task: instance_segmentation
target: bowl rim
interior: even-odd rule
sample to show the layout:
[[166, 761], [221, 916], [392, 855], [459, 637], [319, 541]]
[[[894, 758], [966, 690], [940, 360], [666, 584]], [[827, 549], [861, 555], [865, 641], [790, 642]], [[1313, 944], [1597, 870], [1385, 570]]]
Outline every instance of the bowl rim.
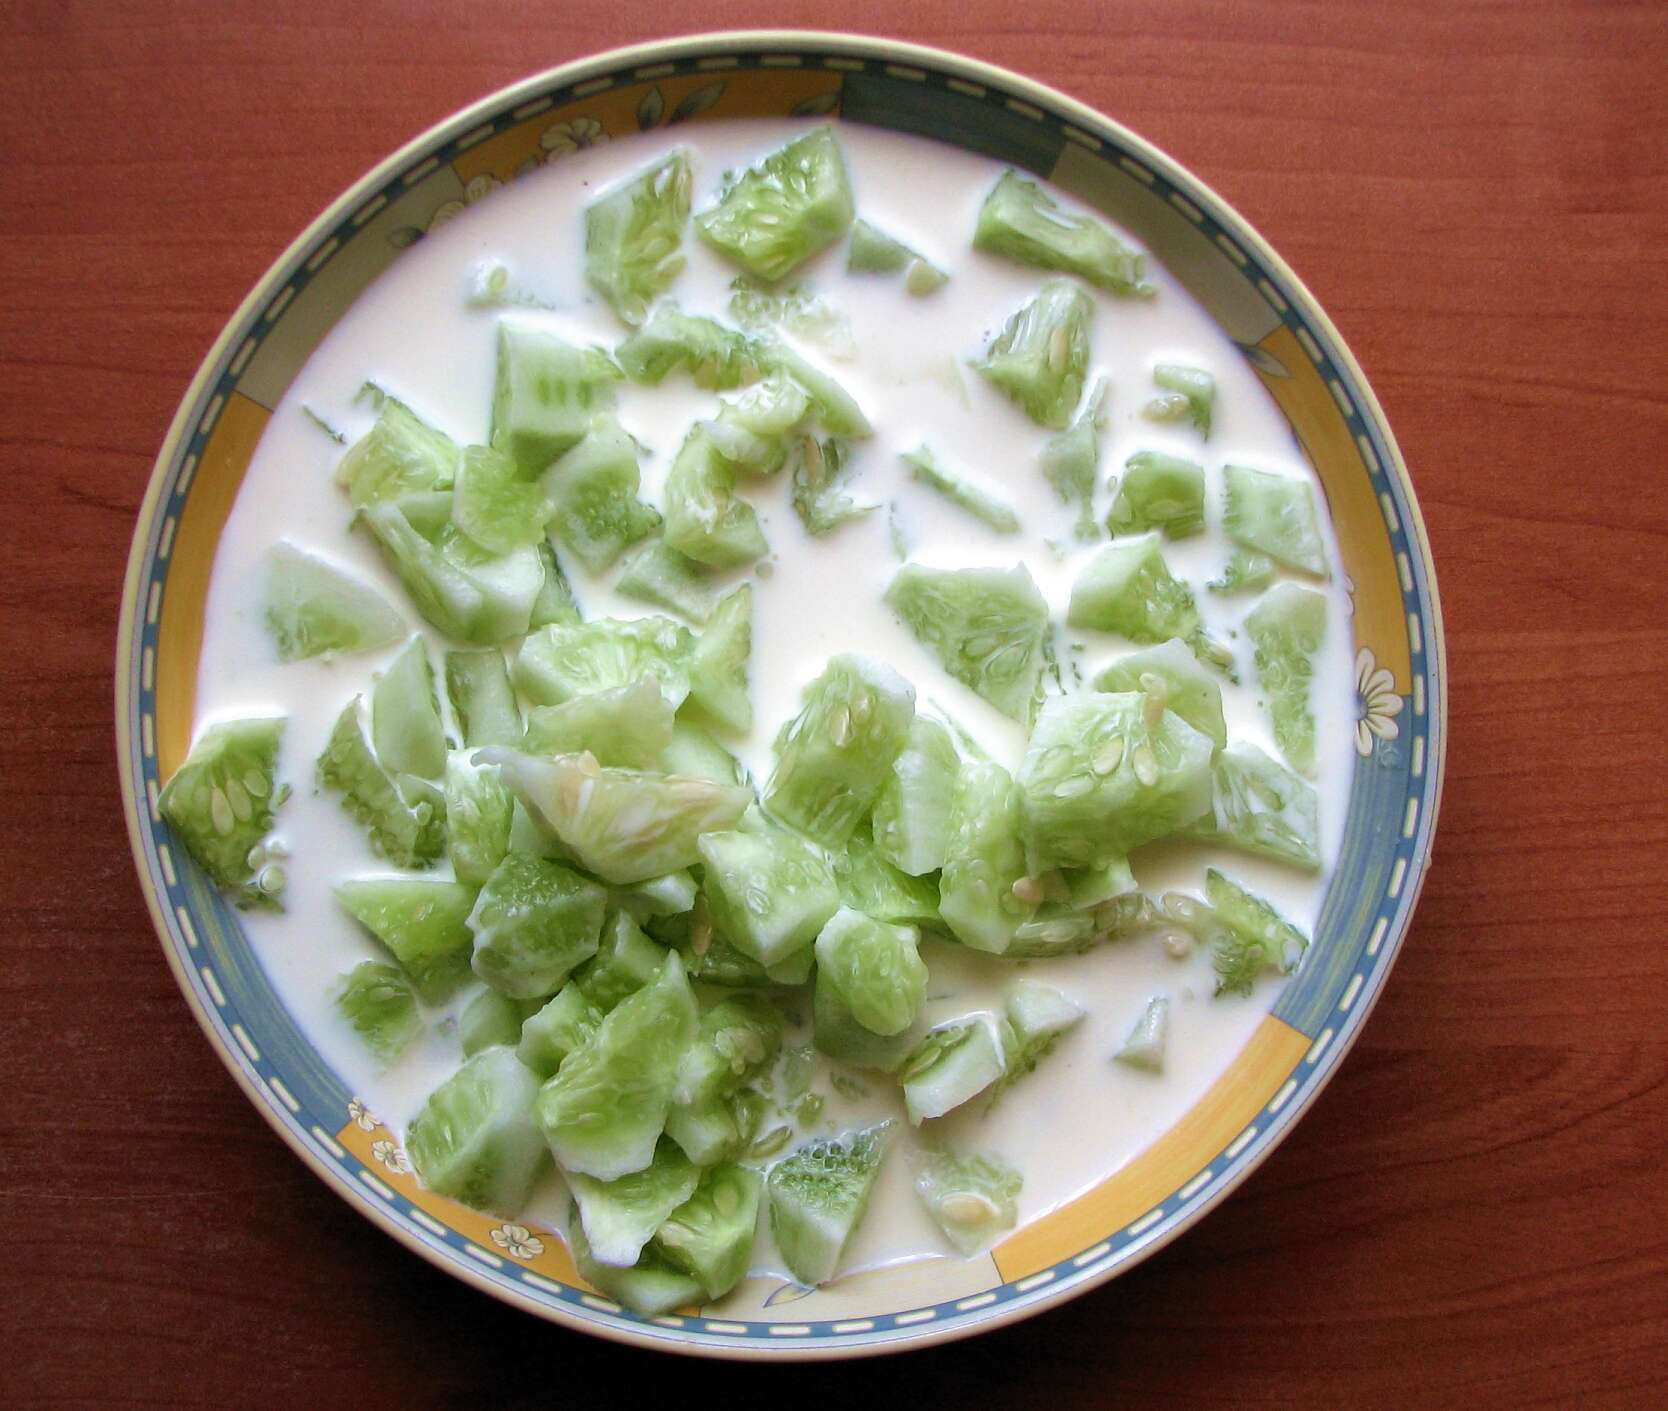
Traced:
[[[130, 847], [152, 926], [179, 989], [210, 1046], [268, 1126], [329, 1188], [371, 1223], [437, 1268], [508, 1304], [559, 1326], [632, 1347], [726, 1360], [813, 1361], [867, 1357], [947, 1343], [1022, 1321], [1097, 1288], [1149, 1258], [1213, 1211], [1247, 1179], [1286, 1137], [1337, 1073], [1381, 996], [1409, 930], [1428, 872], [1445, 784], [1448, 676], [1444, 621], [1427, 529], [1405, 460], [1377, 397], [1346, 341], [1306, 284], [1231, 203], [1200, 177], [1123, 124], [1066, 93], [990, 62], [933, 46], [847, 31], [748, 29], [701, 32], [620, 46], [541, 70], [494, 90], [426, 128], [352, 182], [275, 258], [232, 313], [198, 365], [158, 450], [138, 512], [124, 579], [115, 658], [117, 766]], [[1203, 1196], [1127, 1248], [1125, 1257], [1086, 1277], [989, 1307], [987, 1316], [887, 1330], [863, 1341], [827, 1346], [706, 1340], [653, 1334], [614, 1322], [593, 1322], [495, 1280], [404, 1228], [390, 1212], [307, 1147], [283, 1122], [271, 1096], [235, 1047], [224, 1042], [169, 939], [169, 921], [148, 870], [144, 846], [148, 825], [127, 764], [133, 755], [129, 692], [139, 645], [134, 630], [149, 538], [170, 467], [206, 393], [249, 324], [321, 240], [423, 153], [430, 152], [525, 99], [625, 68], [723, 53], [805, 49], [856, 59], [918, 63], [965, 80], [1001, 88], [1090, 132], [1104, 129], [1174, 186], [1203, 194], [1216, 221], [1280, 279], [1301, 304], [1304, 318], [1327, 338], [1329, 356], [1350, 376], [1363, 419], [1377, 432], [1405, 501], [1400, 515], [1427, 584], [1424, 637], [1431, 684], [1428, 804], [1422, 842], [1413, 852], [1405, 904], [1382, 944], [1383, 955], [1311, 1081]]]

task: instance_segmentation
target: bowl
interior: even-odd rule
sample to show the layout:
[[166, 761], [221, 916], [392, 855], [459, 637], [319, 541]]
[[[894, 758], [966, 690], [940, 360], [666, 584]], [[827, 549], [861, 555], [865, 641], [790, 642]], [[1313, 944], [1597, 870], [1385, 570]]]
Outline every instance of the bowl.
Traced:
[[[684, 38], [602, 54], [525, 79], [456, 114], [407, 145], [345, 192], [275, 263], [228, 323], [189, 387], [155, 464], [132, 544], [117, 646], [117, 729], [121, 782], [136, 866], [167, 960], [214, 1049], [273, 1128], [340, 1197], [428, 1261], [507, 1302], [572, 1328], [647, 1347], [731, 1358], [817, 1358], [872, 1354], [952, 1339], [1015, 1321], [1085, 1292], [1151, 1255], [1221, 1202], [1281, 1142], [1339, 1066], [1383, 988], [1427, 872], [1441, 789], [1445, 738], [1445, 664], [1434, 568], [1411, 482], [1377, 401], [1338, 333], [1296, 276], [1242, 218], [1202, 182], [1125, 128], [1049, 88], [963, 56], [879, 39], [823, 33], [751, 32]], [[322, 1059], [284, 1010], [228, 905], [171, 843], [157, 816], [158, 789], [188, 752], [205, 602], [217, 540], [271, 410], [325, 332], [356, 295], [431, 226], [524, 171], [605, 136], [715, 118], [831, 115], [943, 141], [1041, 175], [1132, 232], [1187, 286], [1251, 363], [1320, 476], [1338, 536], [1353, 603], [1358, 750], [1343, 846], [1308, 957], [1231, 1066], [1174, 1127], [1120, 1171], [974, 1260], [926, 1260], [858, 1275], [821, 1290], [751, 1280], [719, 1308], [646, 1319], [624, 1310], [584, 1285], [560, 1241], [421, 1190], [390, 1133]]]

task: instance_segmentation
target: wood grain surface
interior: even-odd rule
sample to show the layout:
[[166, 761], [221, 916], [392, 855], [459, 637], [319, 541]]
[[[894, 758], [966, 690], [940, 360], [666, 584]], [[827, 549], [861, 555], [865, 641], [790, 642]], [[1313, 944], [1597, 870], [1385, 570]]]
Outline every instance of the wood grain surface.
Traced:
[[[0, 430], [11, 511], [0, 518], [0, 625], [6, 767], [0, 809], [0, 1406], [573, 1406], [647, 1400], [665, 1372], [681, 1405], [834, 1398], [846, 1406], [1661, 1406], [1668, 1403], [1668, 761], [1663, 728], [1668, 638], [1668, 6], [1647, 3], [1233, 0], [727, 4], [305, 3], [120, 4], [6, 0], [0, 7]], [[1415, 476], [1439, 566], [1452, 676], [1450, 768], [1433, 873], [1405, 951], [1359, 1046], [1297, 1132], [1226, 1207], [1138, 1271], [1031, 1323], [936, 1351], [821, 1370], [675, 1364], [542, 1325], [440, 1275], [349, 1211], [266, 1129], [214, 1058], [174, 989], [132, 875], [115, 780], [111, 666], [123, 559], [152, 460], [195, 365], [248, 287], [312, 216], [378, 158], [460, 105], [533, 70], [631, 40], [741, 24], [843, 27], [951, 46], [1047, 81], [1133, 126], [1215, 185], [1287, 256], [1337, 321], [1381, 396]]]

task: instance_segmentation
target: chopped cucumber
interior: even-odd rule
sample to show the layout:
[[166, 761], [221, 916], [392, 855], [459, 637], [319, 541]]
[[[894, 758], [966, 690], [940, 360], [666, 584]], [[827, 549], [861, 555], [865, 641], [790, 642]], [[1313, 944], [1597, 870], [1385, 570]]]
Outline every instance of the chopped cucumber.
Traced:
[[182, 845], [213, 882], [231, 892], [239, 906], [277, 907], [283, 884], [282, 868], [260, 861], [259, 849], [272, 826], [280, 795], [275, 776], [285, 719], [277, 717], [221, 722], [205, 729], [159, 796], [158, 811]]
[[988, 1104], [993, 1105], [1002, 1092], [1033, 1071], [1085, 1017], [1085, 1010], [1053, 986], [1033, 980], [1022, 980], [1011, 991], [1006, 1002], [1002, 1036], [1004, 1047], [1005, 1072], [992, 1088]]
[[585, 996], [605, 1014], [625, 999], [655, 980], [664, 964], [666, 950], [647, 937], [632, 917], [622, 911], [611, 916], [603, 930], [601, 944], [595, 958], [577, 973], [576, 982]]
[[967, 685], [1004, 714], [1023, 723], [1029, 720], [1035, 705], [1049, 619], [1048, 606], [1023, 564], [1008, 570], [977, 568], [946, 570], [906, 563], [893, 578], [885, 598], [920, 642], [940, 660], [948, 674]]
[[675, 1100], [681, 1105], [701, 1105], [734, 1092], [774, 1062], [780, 1050], [784, 1031], [784, 1019], [778, 1006], [761, 995], [743, 994], [722, 1001], [703, 1013], [695, 1043], [686, 1051], [680, 1063]]
[[685, 313], [674, 304], [658, 305], [647, 323], [616, 347], [616, 357], [629, 379], [640, 384], [657, 385], [675, 370], [687, 370], [697, 386], [710, 390], [727, 390], [756, 381], [763, 371], [763, 354], [753, 339], [707, 316]]
[[1114, 1056], [1117, 1061], [1129, 1067], [1157, 1074], [1163, 1071], [1169, 1021], [1169, 999], [1159, 996], [1149, 999], [1125, 1041]]
[[1231, 552], [1220, 579], [1210, 581], [1206, 586], [1211, 592], [1223, 595], [1262, 590], [1274, 582], [1277, 570], [1273, 559], [1263, 554], [1237, 548]]
[[335, 474], [336, 483], [346, 490], [355, 508], [419, 492], [449, 489], [453, 485], [461, 452], [454, 440], [422, 421], [403, 403], [392, 397], [383, 397], [373, 429], [351, 447], [343, 457]]
[[541, 483], [550, 503], [553, 534], [593, 574], [600, 573], [613, 564], [624, 550], [648, 537], [662, 522], [658, 512], [638, 498], [640, 475], [636, 444], [615, 422], [594, 427], [549, 466]]
[[849, 654], [831, 658], [822, 674], [806, 689], [802, 711], [782, 728], [775, 742], [776, 764], [764, 796], [766, 804], [776, 815], [827, 847], [841, 847], [870, 810], [905, 743], [914, 711], [915, 689], [890, 667], [866, 657]]
[[881, 1036], [859, 1023], [835, 984], [819, 979], [813, 993], [813, 1033], [815, 1049], [842, 1065], [891, 1073], [900, 1068], [914, 1048], [919, 1038], [919, 1031], [909, 1030], [893, 1036]]
[[487, 1048], [500, 1045], [515, 1048], [519, 1041], [527, 1006], [490, 988], [484, 988], [466, 1005], [458, 1019], [458, 1031], [463, 1054], [467, 1058]]
[[914, 451], [901, 456], [915, 481], [929, 487], [997, 532], [1005, 534], [1018, 533], [1021, 527], [1018, 515], [1009, 504], [941, 467], [930, 449], [923, 444]]
[[586, 754], [542, 760], [510, 751], [490, 750], [485, 758], [502, 766], [507, 785], [544, 829], [566, 847], [581, 865], [608, 883], [627, 885], [695, 864], [700, 855], [695, 842], [700, 835], [733, 827], [754, 799], [750, 788], [722, 786], [706, 779], [600, 767]]
[[651, 1242], [635, 1264], [626, 1269], [602, 1263], [593, 1257], [576, 1204], [569, 1216], [567, 1239], [578, 1272], [585, 1281], [625, 1307], [645, 1317], [659, 1316], [699, 1303], [702, 1291], [699, 1282], [673, 1263]]
[[760, 332], [773, 326], [789, 330], [805, 342], [821, 348], [831, 356], [846, 362], [856, 357], [856, 348], [848, 318], [824, 300], [800, 285], [776, 286], [744, 273], [732, 281], [728, 308], [732, 317], [743, 326]]
[[514, 803], [496, 766], [474, 764], [468, 751], [456, 751], [447, 758], [444, 793], [447, 824], [447, 852], [459, 882], [483, 884], [509, 851]]
[[697, 232], [708, 245], [759, 278], [774, 282], [845, 235], [853, 220], [854, 204], [839, 146], [832, 128], [824, 125], [773, 152], [729, 183], [716, 204], [696, 217]]
[[674, 710], [653, 674], [628, 685], [590, 692], [553, 706], [533, 706], [528, 713], [526, 733], [521, 748], [528, 754], [554, 756], [589, 751], [602, 765], [652, 769], [673, 735]]
[[1081, 398], [1089, 359], [1089, 328], [1095, 308], [1086, 295], [1069, 281], [1057, 279], [1046, 282], [1035, 297], [1009, 318], [1000, 334], [992, 341], [983, 358], [973, 363], [974, 369], [1017, 404], [1039, 425], [1056, 430], [1066, 429]]
[[676, 953], [668, 953], [657, 979], [621, 1002], [606, 1016], [586, 1044], [571, 1054], [539, 1091], [534, 1108], [535, 1118], [559, 1164], [566, 1170], [610, 1181], [643, 1169], [651, 1162], [673, 1098], [678, 1060], [697, 1034], [696, 1003]]
[[697, 424], [684, 441], [668, 473], [663, 494], [665, 510], [664, 543], [691, 558], [716, 568], [736, 567], [753, 561], [770, 551], [751, 504], [735, 495], [736, 470], [721, 454], [703, 427]]
[[1100, 438], [1107, 421], [1106, 406], [1110, 386], [1104, 377], [1096, 383], [1082, 409], [1070, 427], [1050, 438], [1044, 447], [1040, 460], [1042, 472], [1064, 503], [1078, 503], [1078, 513], [1074, 528], [1076, 538], [1088, 540], [1098, 537], [1098, 527], [1092, 514], [1100, 457]]
[[550, 624], [577, 625], [582, 619], [570, 585], [548, 540], [537, 547], [543, 574], [543, 581], [530, 613], [529, 630], [536, 630]]
[[1143, 406], [1143, 415], [1150, 420], [1164, 422], [1179, 420], [1185, 417], [1207, 440], [1210, 434], [1216, 391], [1215, 378], [1206, 370], [1175, 364], [1159, 364], [1153, 370], [1153, 380], [1161, 395], [1150, 400]]
[[816, 939], [817, 985], [833, 985], [858, 1024], [882, 1037], [900, 1034], [915, 1023], [925, 999], [929, 971], [918, 955], [919, 932], [913, 927], [890, 925], [872, 918], [843, 905], [825, 924]]
[[721, 401], [718, 416], [704, 427], [722, 457], [741, 473], [761, 475], [775, 474], [787, 463], [791, 436], [800, 429], [810, 410], [810, 398], [803, 388], [783, 371], [778, 369], [731, 400]]
[[771, 1231], [791, 1274], [805, 1286], [825, 1284], [834, 1277], [843, 1254], [864, 1215], [889, 1144], [890, 1122], [808, 1143], [771, 1167], [767, 1179]]
[[571, 971], [597, 951], [607, 897], [603, 888], [555, 862], [523, 854], [510, 854], [500, 863], [482, 887], [467, 921], [473, 936], [472, 968], [477, 976], [493, 988], [516, 999], [533, 999], [556, 993]]
[[375, 759], [360, 722], [360, 698], [354, 698], [337, 719], [324, 753], [317, 762], [317, 775], [320, 786], [341, 792], [343, 809], [365, 829], [372, 849], [399, 867], [422, 868], [431, 865], [445, 849], [444, 805], [424, 796], [409, 804], [392, 778]]
[[572, 346], [549, 332], [509, 320], [498, 325], [497, 369], [492, 412], [492, 445], [513, 458], [526, 472], [537, 474], [582, 439], [598, 416], [612, 411], [620, 370], [602, 350]]
[[656, 538], [632, 557], [615, 586], [615, 591], [624, 597], [676, 612], [697, 624], [705, 623], [711, 615], [720, 591], [709, 568]]
[[333, 994], [334, 1007], [370, 1051], [383, 1064], [393, 1063], [423, 1029], [414, 990], [399, 967], [373, 961], [365, 961], [341, 978]]
[[431, 664], [423, 638], [415, 635], [376, 682], [371, 695], [372, 743], [383, 768], [396, 775], [407, 774], [434, 780], [445, 774], [447, 747]]
[[1141, 644], [1153, 644], [1175, 637], [1190, 639], [1200, 630], [1200, 620], [1194, 596], [1187, 584], [1172, 577], [1159, 546], [1160, 536], [1156, 532], [1100, 549], [1073, 584], [1067, 618], [1069, 626], [1115, 633]]
[[852, 228], [846, 267], [847, 273], [904, 274], [907, 292], [918, 297], [933, 293], [947, 281], [948, 275], [906, 244], [886, 234], [864, 220], [857, 219]]
[[549, 1154], [530, 1115], [539, 1082], [508, 1047], [492, 1046], [472, 1056], [431, 1094], [408, 1130], [407, 1151], [425, 1187], [479, 1210], [508, 1218], [519, 1213], [525, 1205], [533, 1187], [548, 1164]]
[[1205, 484], [1203, 469], [1191, 461], [1157, 452], [1140, 451], [1130, 457], [1107, 518], [1108, 529], [1115, 536], [1157, 529], [1168, 539], [1183, 538], [1203, 531]]
[[997, 1156], [936, 1151], [928, 1153], [915, 1177], [915, 1189], [930, 1216], [952, 1246], [964, 1257], [971, 1258], [990, 1245], [998, 1235], [1013, 1228], [1017, 1222], [1017, 1198], [1024, 1184], [1018, 1171]]
[[1020, 838], [1020, 793], [1009, 771], [991, 762], [975, 761], [964, 765], [958, 784], [948, 848], [940, 880], [940, 913], [958, 940], [975, 949], [1000, 955], [1009, 948], [1017, 927], [1035, 912], [1036, 902], [1024, 884], [1027, 876], [1024, 850]]
[[505, 555], [520, 547], [535, 545], [541, 541], [552, 509], [539, 484], [525, 479], [511, 457], [489, 447], [473, 446], [464, 449], [454, 484], [452, 516], [457, 527], [486, 552]]
[[496, 649], [449, 651], [445, 654], [445, 671], [448, 694], [465, 746], [469, 748], [491, 745], [514, 745], [520, 741], [523, 731], [520, 714], [503, 655]]
[[1003, 174], [980, 208], [973, 247], [1039, 269], [1065, 271], [1117, 296], [1147, 296], [1154, 291], [1144, 279], [1144, 255], [1125, 246], [1107, 225], [1088, 216], [1075, 215], [1061, 208], [1039, 185], [1010, 170]]
[[1174, 638], [1155, 646], [1145, 648], [1116, 659], [1093, 679], [1095, 691], [1111, 693], [1144, 691], [1156, 687], [1168, 708], [1196, 729], [1209, 736], [1219, 750], [1228, 743], [1220, 686], [1181, 640]]
[[722, 936], [744, 954], [766, 966], [774, 966], [813, 943], [822, 927], [840, 906], [840, 896], [831, 867], [819, 850], [781, 828], [772, 827], [759, 831], [706, 832], [697, 841], [705, 873], [705, 891], [715, 927]]
[[674, 708], [688, 695], [688, 664], [695, 639], [689, 629], [667, 618], [651, 616], [632, 620], [602, 619], [572, 625], [552, 624], [527, 637], [521, 645], [512, 672], [516, 687], [536, 705], [557, 705], [593, 692], [629, 686], [646, 676], [652, 676]]
[[471, 936], [467, 922], [479, 888], [459, 883], [400, 878], [396, 879], [350, 879], [337, 883], [333, 892], [339, 904], [393, 954], [425, 1003], [444, 1004], [470, 977]]
[[1187, 836], [1215, 842], [1314, 873], [1321, 867], [1317, 792], [1306, 782], [1249, 742], [1237, 742], [1217, 754], [1213, 767], [1213, 804], [1211, 812], [1183, 831]]
[[792, 503], [807, 532], [814, 537], [823, 537], [842, 524], [875, 511], [879, 504], [857, 502], [840, 487], [847, 452], [844, 443], [833, 437], [822, 441], [807, 435], [795, 441], [790, 451], [792, 491]]
[[288, 662], [339, 652], [354, 653], [373, 650], [399, 640], [406, 630], [403, 616], [375, 589], [283, 539], [268, 552], [265, 619], [279, 661]]
[[808, 397], [813, 418], [828, 436], [850, 439], [861, 439], [872, 435], [872, 427], [856, 402], [835, 379], [808, 361], [779, 339], [766, 339], [760, 347], [766, 370], [783, 372], [802, 388]]
[[755, 1237], [764, 1179], [759, 1172], [734, 1164], [724, 1164], [702, 1172], [695, 1193], [660, 1225], [655, 1236], [655, 1247], [669, 1260], [696, 1279], [709, 1301], [722, 1298], [745, 1277]]
[[1308, 946], [1308, 937], [1284, 919], [1269, 903], [1252, 894], [1212, 867], [1206, 874], [1206, 897], [1217, 921], [1221, 924], [1213, 948], [1213, 960], [1218, 978], [1217, 993], [1249, 994], [1258, 975], [1269, 970], [1290, 975]]
[[716, 606], [694, 646], [690, 662], [690, 704], [720, 727], [744, 734], [754, 725], [749, 690], [749, 662], [751, 658], [753, 606], [751, 585], [744, 583], [725, 596]]
[[673, 1106], [668, 1112], [665, 1131], [697, 1166], [708, 1167], [736, 1160], [746, 1154], [756, 1135], [766, 1107], [764, 1096], [750, 1089], [744, 1090], [697, 1104]]
[[689, 154], [680, 147], [646, 170], [608, 192], [586, 208], [585, 276], [623, 322], [634, 327], [644, 320], [650, 303], [668, 288], [687, 263], [680, 249], [691, 208], [692, 177]]
[[860, 829], [850, 837], [846, 849], [833, 854], [833, 866], [843, 904], [879, 921], [893, 924], [942, 928], [937, 887], [931, 876], [911, 876], [900, 871], [883, 857], [865, 831]]
[[875, 802], [872, 814], [874, 844], [880, 855], [903, 873], [919, 877], [943, 867], [949, 842], [961, 761], [949, 731], [938, 721], [918, 715], [911, 722], [907, 740]]
[[658, 768], [665, 773], [705, 779], [725, 786], [749, 784], [749, 776], [737, 759], [706, 730], [683, 717], [674, 720], [672, 740], [660, 757]]
[[614, 888], [612, 895], [614, 904], [641, 924], [647, 919], [679, 916], [693, 910], [698, 893], [697, 883], [688, 869], [680, 869], [628, 887]]
[[1328, 576], [1326, 556], [1317, 521], [1313, 489], [1307, 480], [1277, 475], [1235, 465], [1224, 466], [1224, 530], [1235, 543], [1270, 556], [1284, 566], [1323, 578]]
[[924, 1120], [942, 1116], [978, 1096], [1003, 1076], [1006, 1069], [1005, 1046], [993, 1015], [980, 1013], [930, 1029], [898, 1072], [910, 1121], [917, 1126]]
[[593, 1001], [577, 983], [570, 981], [552, 998], [517, 1024], [515, 1036], [510, 1039], [521, 1061], [544, 1080], [554, 1075], [567, 1056], [588, 1042], [604, 1018], [605, 1010]]
[[1255, 649], [1254, 660], [1278, 746], [1295, 769], [1304, 774], [1312, 774], [1316, 759], [1315, 721], [1308, 692], [1315, 659], [1324, 638], [1327, 604], [1323, 594], [1291, 583], [1281, 583], [1267, 592], [1258, 602], [1244, 622]]
[[693, 1195], [699, 1181], [699, 1171], [674, 1143], [662, 1137], [648, 1167], [606, 1182], [577, 1172], [567, 1173], [567, 1183], [576, 1203], [592, 1258], [600, 1264], [624, 1267], [633, 1266], [661, 1224]]

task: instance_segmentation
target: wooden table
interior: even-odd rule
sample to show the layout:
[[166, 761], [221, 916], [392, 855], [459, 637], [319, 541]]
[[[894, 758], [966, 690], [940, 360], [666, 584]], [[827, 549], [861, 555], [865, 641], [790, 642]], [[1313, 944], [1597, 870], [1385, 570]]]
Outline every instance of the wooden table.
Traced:
[[0, 64], [0, 438], [13, 510], [0, 521], [6, 763], [0, 907], [0, 1405], [543, 1405], [675, 1370], [679, 1396], [801, 1397], [815, 1375], [850, 1405], [1022, 1406], [1643, 1406], [1668, 1400], [1668, 769], [1661, 723], [1668, 665], [1668, 7], [1537, 0], [1473, 7], [1440, 0], [954, 4], [728, 5], [725, 23], [833, 24], [944, 44], [1032, 74], [1129, 123], [1215, 185], [1285, 254], [1333, 315], [1371, 376], [1414, 471], [1440, 570], [1452, 673], [1449, 781], [1430, 886], [1388, 992], [1343, 1071], [1296, 1133], [1224, 1209], [1137, 1272], [1032, 1323], [936, 1352], [818, 1371], [669, 1364], [538, 1324], [445, 1278], [352, 1214], [269, 1132], [212, 1057], [169, 978], [130, 869], [112, 754], [111, 655], [127, 540], [156, 449], [194, 367], [248, 286], [311, 217], [376, 159], [455, 108], [526, 72], [630, 40], [711, 27], [720, 8], [667, 0], [638, 28], [613, 4], [207, 4], [100, 6], [22, 1], [5, 7]]

